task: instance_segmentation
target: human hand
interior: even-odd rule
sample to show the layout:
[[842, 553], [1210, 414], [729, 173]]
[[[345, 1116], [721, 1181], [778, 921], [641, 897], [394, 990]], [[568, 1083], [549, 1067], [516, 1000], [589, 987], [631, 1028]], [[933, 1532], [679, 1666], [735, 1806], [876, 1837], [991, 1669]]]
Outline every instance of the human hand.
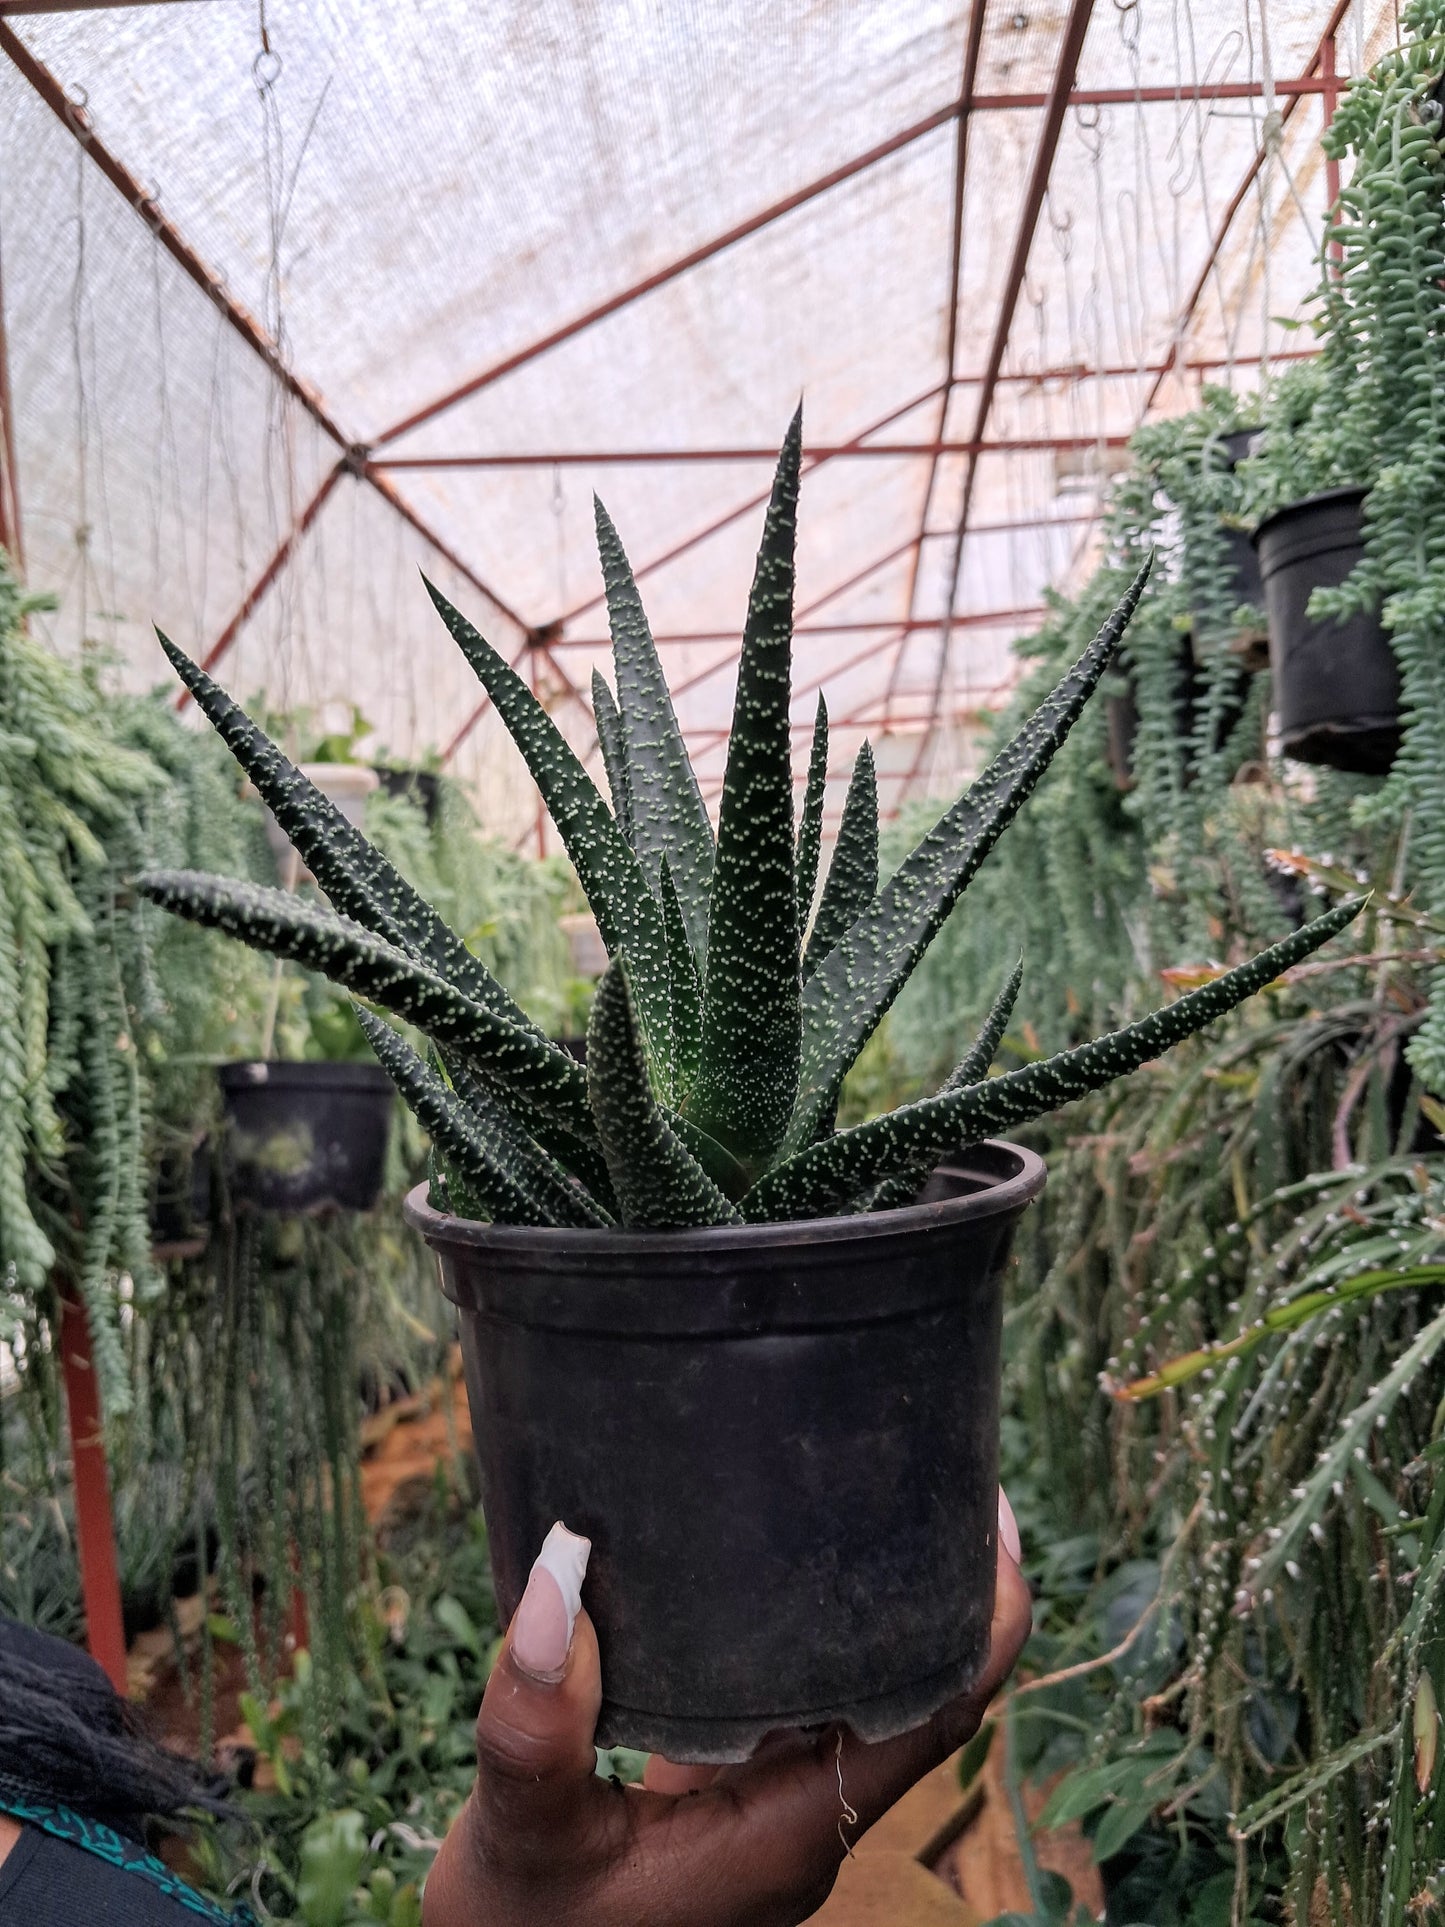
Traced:
[[[1011, 1671], [1031, 1627], [1030, 1596], [1018, 1567], [1019, 1537], [1006, 1498], [1000, 1493], [998, 1579], [988, 1662], [974, 1689], [907, 1734], [870, 1745], [833, 1726], [817, 1734], [778, 1735], [742, 1766], [682, 1767], [652, 1756], [641, 1787], [622, 1787], [596, 1776], [593, 1736], [601, 1700], [600, 1660], [592, 1623], [539, 1561], [485, 1692], [477, 1724], [478, 1782], [438, 1854], [424, 1891], [423, 1927], [696, 1927], [798, 1927], [826, 1901], [845, 1851], [841, 1790], [858, 1818], [846, 1831], [853, 1840], [918, 1781], [975, 1733], [990, 1700]], [[585, 1569], [586, 1541], [574, 1540], [580, 1570]]]

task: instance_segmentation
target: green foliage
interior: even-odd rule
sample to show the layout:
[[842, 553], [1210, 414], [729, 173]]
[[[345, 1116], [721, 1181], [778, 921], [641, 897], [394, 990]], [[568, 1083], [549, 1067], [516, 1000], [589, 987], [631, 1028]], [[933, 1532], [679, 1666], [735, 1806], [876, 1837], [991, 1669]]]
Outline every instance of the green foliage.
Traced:
[[[1340, 590], [1316, 598], [1324, 606], [1380, 609], [1399, 667], [1404, 728], [1400, 754], [1379, 807], [1392, 814], [1408, 809], [1412, 820], [1412, 865], [1429, 909], [1445, 910], [1445, 474], [1445, 159], [1440, 106], [1433, 93], [1445, 64], [1445, 11], [1436, 0], [1417, 0], [1406, 10], [1407, 39], [1352, 86], [1325, 139], [1329, 153], [1355, 160], [1328, 235], [1341, 253], [1338, 273], [1327, 265], [1320, 288], [1325, 368], [1338, 440], [1352, 450], [1356, 481], [1367, 482], [1365, 560]], [[1411, 1044], [1412, 1059], [1432, 1088], [1445, 1089], [1445, 975], [1444, 970], [1434, 979], [1431, 1013]]]
[[[599, 714], [615, 814], [523, 680], [434, 589], [432, 599], [526, 758], [555, 820], [614, 962], [599, 999], [584, 1106], [575, 1063], [539, 1034], [489, 971], [385, 857], [356, 832], [208, 677], [165, 642], [170, 658], [304, 857], [338, 914], [206, 878], [150, 872], [136, 887], [183, 916], [226, 929], [257, 949], [296, 958], [423, 1029], [512, 1122], [469, 1106], [463, 1077], [446, 1094], [410, 1051], [387, 1049], [405, 1087], [447, 1135], [445, 1191], [512, 1221], [573, 1221], [549, 1210], [520, 1167], [532, 1154], [554, 1157], [600, 1216], [618, 1205], [624, 1225], [690, 1225], [865, 1208], [877, 1189], [965, 1134], [1019, 1121], [1129, 1068], [1215, 1018], [1341, 927], [1330, 917], [1156, 1017], [993, 1091], [985, 1078], [900, 1114], [896, 1124], [833, 1132], [842, 1083], [971, 879], [1044, 774], [1112, 659], [1149, 576], [1147, 555], [1093, 639], [990, 765], [878, 887], [876, 800], [866, 748], [851, 787], [847, 831], [825, 884], [804, 984], [798, 851], [806, 881], [816, 834], [805, 796], [803, 827], [794, 830], [788, 718], [793, 572], [801, 419], [795, 416], [779, 461], [746, 621], [716, 850], [712, 849], [625, 553], [609, 521], [598, 512], [619, 693]], [[706, 896], [706, 948], [698, 941], [700, 893]], [[598, 1196], [598, 1152], [610, 1176]]]
[[270, 1705], [249, 1701], [245, 1709], [260, 1751], [269, 1790], [237, 1795], [241, 1821], [203, 1824], [191, 1849], [203, 1887], [218, 1898], [241, 1891], [254, 1895], [270, 1915], [316, 1927], [420, 1927], [420, 1883], [475, 1777], [474, 1721], [499, 1634], [481, 1515], [470, 1493], [452, 1491], [441, 1473], [414, 1510], [384, 1533], [373, 1600], [358, 1607], [365, 1662], [348, 1673], [327, 1729], [317, 1719], [315, 1672], [303, 1664]]

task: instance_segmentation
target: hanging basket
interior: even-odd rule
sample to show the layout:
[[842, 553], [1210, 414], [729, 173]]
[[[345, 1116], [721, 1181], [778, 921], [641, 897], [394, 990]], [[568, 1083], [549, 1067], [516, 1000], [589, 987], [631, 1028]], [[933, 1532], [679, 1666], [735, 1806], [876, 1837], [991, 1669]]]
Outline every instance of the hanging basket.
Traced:
[[1400, 683], [1394, 655], [1377, 611], [1361, 611], [1340, 620], [1312, 618], [1307, 608], [1314, 589], [1342, 585], [1363, 556], [1363, 488], [1351, 486], [1312, 495], [1275, 512], [1261, 523], [1255, 536], [1268, 614], [1275, 704], [1283, 754], [1295, 760], [1361, 774], [1384, 774], [1391, 768], [1401, 742]]
[[149, 1218], [153, 1260], [161, 1263], [198, 1256], [205, 1248], [209, 1238], [212, 1192], [212, 1156], [209, 1136], [202, 1135], [197, 1141], [169, 1148], [158, 1157], [153, 1174]]
[[238, 1206], [283, 1213], [314, 1214], [330, 1209], [370, 1211], [381, 1195], [394, 1090], [385, 1072], [375, 1064], [315, 1062], [243, 1062], [222, 1067], [220, 1078], [226, 1116], [226, 1170], [231, 1196]]
[[423, 811], [428, 826], [435, 826], [440, 808], [441, 778], [435, 771], [374, 766], [373, 771], [384, 793], [391, 797], [401, 797], [410, 801]]

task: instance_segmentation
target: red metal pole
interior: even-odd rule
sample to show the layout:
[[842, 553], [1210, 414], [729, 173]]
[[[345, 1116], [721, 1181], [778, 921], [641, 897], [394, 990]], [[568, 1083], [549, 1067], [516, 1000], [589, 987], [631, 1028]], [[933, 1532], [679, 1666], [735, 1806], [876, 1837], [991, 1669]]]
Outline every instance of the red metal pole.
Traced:
[[118, 1568], [99, 1398], [87, 1315], [72, 1283], [65, 1279], [57, 1284], [61, 1305], [61, 1353], [71, 1441], [77, 1543], [89, 1649], [119, 1694], [127, 1693], [127, 1671]]
[[[768, 446], [735, 446], [493, 452], [384, 458], [368, 465], [368, 475], [411, 470], [442, 471], [552, 467], [708, 464], [776, 464], [777, 450]], [[803, 452], [812, 466], [826, 460], [936, 458], [949, 455], [975, 457], [987, 453], [1075, 451], [1098, 446], [1123, 447], [1128, 437], [1122, 436], [1038, 436], [988, 440], [854, 443], [813, 446]]]
[[[982, 446], [1032, 247], [1079, 62], [1092, 15], [1094, 0], [1072, 0], [1043, 120], [976, 409], [971, 441]], [[968, 453], [948, 588], [946, 613], [951, 614], [956, 596], [978, 468], [978, 451]], [[935, 708], [941, 695], [949, 651], [950, 631], [944, 626], [932, 701]], [[921, 742], [899, 796], [906, 794], [921, 769], [926, 737]]]
[[24, 575], [24, 559], [13, 407], [8, 366], [3, 277], [0, 273], [0, 545], [10, 556], [19, 575]]
[[[1325, 87], [1323, 109], [1323, 128], [1328, 130], [1337, 109], [1339, 97], [1337, 67], [1337, 34], [1331, 33], [1324, 42], [1321, 51], [1322, 74]], [[1341, 191], [1340, 161], [1327, 153], [1325, 163], [1326, 191], [1332, 220], [1337, 210]], [[1338, 240], [1331, 240], [1328, 252], [1337, 273], [1343, 266], [1343, 246]]]

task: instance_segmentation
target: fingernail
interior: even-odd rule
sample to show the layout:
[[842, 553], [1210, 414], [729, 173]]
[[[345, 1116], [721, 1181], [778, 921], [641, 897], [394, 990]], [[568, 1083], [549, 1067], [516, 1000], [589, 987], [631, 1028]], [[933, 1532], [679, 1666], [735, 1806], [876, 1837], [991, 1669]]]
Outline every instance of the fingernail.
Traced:
[[513, 1659], [520, 1669], [534, 1678], [553, 1683], [563, 1677], [580, 1603], [580, 1591], [591, 1550], [591, 1541], [570, 1531], [560, 1521], [552, 1525], [530, 1575], [512, 1624], [510, 1642]]
[[998, 1524], [1001, 1543], [1017, 1565], [1021, 1561], [1021, 1543], [1015, 1515], [1006, 1494], [1000, 1486], [998, 1493]]

